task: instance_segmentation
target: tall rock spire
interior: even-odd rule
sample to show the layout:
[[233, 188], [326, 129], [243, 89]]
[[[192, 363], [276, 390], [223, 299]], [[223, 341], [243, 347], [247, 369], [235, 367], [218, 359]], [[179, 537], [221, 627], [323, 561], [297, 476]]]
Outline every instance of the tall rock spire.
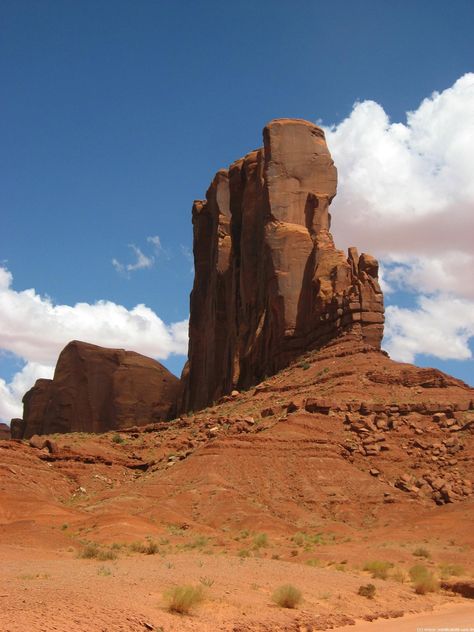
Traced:
[[368, 345], [379, 348], [383, 333], [383, 298], [378, 281], [378, 262], [373, 258], [350, 247], [347, 259], [342, 251], [336, 249], [330, 230], [331, 218], [328, 207], [336, 193], [337, 172], [326, 144], [323, 130], [310, 122], [298, 119], [277, 119], [270, 122], [263, 131], [264, 147], [250, 153], [216, 174], [207, 192], [205, 201], [195, 201], [193, 209], [195, 277], [191, 300], [189, 360], [183, 372], [182, 410], [202, 408], [234, 388], [246, 388], [281, 369], [306, 350], [317, 348], [348, 330], [356, 331]]

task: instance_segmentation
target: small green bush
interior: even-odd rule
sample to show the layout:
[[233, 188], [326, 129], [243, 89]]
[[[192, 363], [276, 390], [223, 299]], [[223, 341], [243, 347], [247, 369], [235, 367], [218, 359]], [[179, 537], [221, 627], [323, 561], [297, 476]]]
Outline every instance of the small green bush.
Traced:
[[120, 444], [124, 443], [124, 439], [119, 433], [115, 433], [112, 437], [112, 442], [117, 443], [115, 444]]
[[375, 595], [376, 591], [376, 586], [370, 583], [366, 585], [361, 585], [358, 590], [358, 595], [365, 597], [369, 599], [373, 599]]
[[441, 579], [447, 579], [453, 576], [457, 577], [465, 575], [465, 569], [462, 565], [450, 564], [441, 564], [440, 569]]
[[167, 606], [168, 611], [183, 614], [188, 614], [192, 608], [196, 606], [204, 600], [204, 592], [202, 586], [182, 585], [184, 586], [177, 586], [165, 592], [164, 596]]
[[281, 586], [275, 590], [272, 596], [272, 601], [281, 607], [286, 608], [294, 608], [301, 602], [302, 598], [302, 594], [300, 590], [290, 584], [286, 584]]
[[386, 580], [388, 576], [388, 570], [394, 566], [390, 562], [378, 560], [375, 560], [370, 562], [365, 563], [363, 570], [369, 571], [373, 578]]
[[253, 541], [254, 547], [258, 549], [259, 548], [268, 546], [268, 535], [265, 533], [260, 533], [255, 535]]
[[414, 565], [409, 572], [416, 594], [424, 594], [437, 591], [439, 587], [439, 583], [438, 581], [431, 571], [422, 565]]

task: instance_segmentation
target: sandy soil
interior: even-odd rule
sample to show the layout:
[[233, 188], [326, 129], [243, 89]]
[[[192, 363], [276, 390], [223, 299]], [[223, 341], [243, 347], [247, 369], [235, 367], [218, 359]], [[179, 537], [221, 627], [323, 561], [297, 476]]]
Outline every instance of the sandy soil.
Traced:
[[[441, 593], [422, 596], [416, 595], [409, 584], [371, 579], [365, 572], [355, 569], [342, 572], [329, 568], [311, 568], [304, 564], [254, 557], [244, 559], [223, 553], [187, 552], [165, 555], [144, 555], [121, 551], [118, 559], [106, 561], [78, 559], [72, 551], [51, 552], [3, 546], [0, 552], [2, 571], [0, 582], [0, 629], [4, 632], [138, 632], [143, 630], [166, 631], [226, 631], [230, 632], [265, 631], [310, 631], [336, 628], [363, 618], [376, 619], [350, 628], [354, 630], [416, 630], [411, 619], [399, 619], [401, 615], [439, 607], [448, 601], [451, 608], [440, 614], [413, 619], [416, 624], [444, 623], [466, 625], [474, 610], [462, 598]], [[164, 594], [168, 588], [183, 584], [202, 586], [205, 592], [205, 600], [188, 617], [167, 612]], [[271, 600], [274, 588], [290, 582], [302, 591], [304, 600], [295, 610], [278, 608]], [[376, 598], [369, 600], [356, 594], [359, 586], [369, 581], [376, 585]], [[393, 627], [383, 622], [384, 617], [397, 618]]]

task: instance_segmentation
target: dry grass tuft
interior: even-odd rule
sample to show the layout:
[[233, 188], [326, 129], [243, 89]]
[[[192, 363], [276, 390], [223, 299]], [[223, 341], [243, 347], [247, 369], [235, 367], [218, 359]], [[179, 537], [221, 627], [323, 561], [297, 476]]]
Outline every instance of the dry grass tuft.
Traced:
[[276, 589], [272, 596], [272, 601], [279, 606], [285, 608], [295, 608], [302, 600], [302, 594], [300, 590], [290, 584], [285, 584]]
[[164, 596], [167, 606], [168, 611], [183, 614], [189, 614], [190, 610], [204, 600], [204, 592], [202, 586], [183, 585], [172, 588], [165, 592]]

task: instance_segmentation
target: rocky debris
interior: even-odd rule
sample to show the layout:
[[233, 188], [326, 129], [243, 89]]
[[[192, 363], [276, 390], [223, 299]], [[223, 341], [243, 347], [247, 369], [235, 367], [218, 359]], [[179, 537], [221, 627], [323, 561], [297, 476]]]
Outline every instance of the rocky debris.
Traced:
[[0, 423], [0, 440], [7, 440], [11, 438], [11, 435], [10, 426], [4, 423]]
[[207, 192], [205, 201], [195, 201], [193, 208], [195, 277], [191, 298], [189, 358], [182, 375], [183, 391], [179, 406], [181, 410], [201, 409], [237, 388], [241, 390], [258, 383], [267, 375], [272, 375], [310, 348], [319, 348], [349, 329], [357, 332], [368, 347], [379, 349], [383, 333], [384, 311], [382, 294], [378, 281], [378, 264], [374, 258], [351, 247], [347, 257], [335, 247], [331, 233], [329, 206], [336, 193], [337, 173], [326, 144], [323, 130], [311, 123], [297, 119], [276, 119], [263, 129], [264, 147], [248, 154], [217, 173]]
[[461, 595], [466, 598], [474, 599], [474, 580], [462, 580], [454, 581], [450, 580], [441, 582], [441, 588]]
[[16, 419], [12, 427], [15, 438], [28, 438], [35, 435], [70, 432], [103, 432], [132, 425], [140, 425], [169, 418], [173, 411], [180, 381], [157, 361], [134, 352], [120, 349], [110, 349], [74, 340], [64, 348], [59, 357], [53, 380], [39, 379], [23, 398], [24, 408], [23, 423]]
[[[352, 438], [342, 443], [343, 455], [352, 460], [356, 455], [380, 459], [384, 453], [399, 449], [403, 449], [405, 466], [421, 472], [415, 475], [405, 471], [393, 480], [393, 485], [399, 490], [432, 500], [439, 505], [455, 502], [471, 497], [473, 493], [472, 483], [458, 468], [459, 456], [464, 450], [464, 441], [450, 431], [458, 427], [452, 411], [430, 414], [410, 413], [403, 415], [396, 411], [394, 406], [368, 405], [364, 403], [359, 406], [358, 412], [345, 413], [344, 426], [351, 433]], [[378, 468], [369, 467], [369, 474], [380, 476], [381, 472]], [[390, 441], [390, 436], [395, 431], [399, 436], [394, 442]], [[427, 427], [427, 417], [434, 422], [433, 426]], [[384, 412], [372, 412], [383, 408]], [[403, 407], [404, 412], [409, 408]]]

